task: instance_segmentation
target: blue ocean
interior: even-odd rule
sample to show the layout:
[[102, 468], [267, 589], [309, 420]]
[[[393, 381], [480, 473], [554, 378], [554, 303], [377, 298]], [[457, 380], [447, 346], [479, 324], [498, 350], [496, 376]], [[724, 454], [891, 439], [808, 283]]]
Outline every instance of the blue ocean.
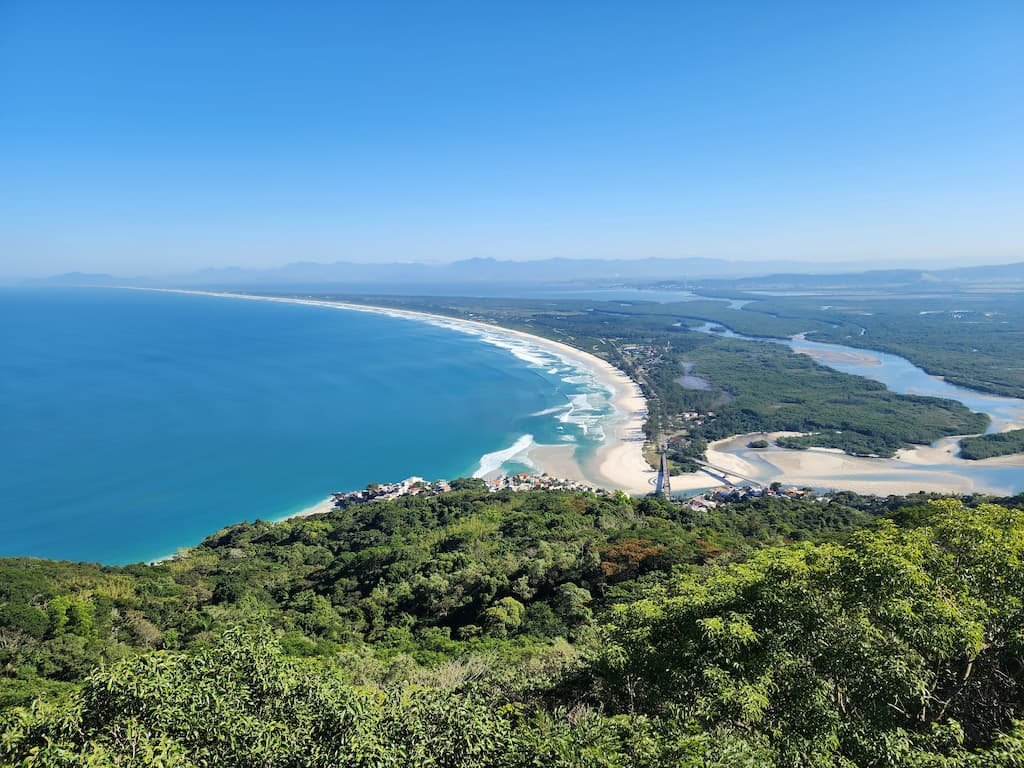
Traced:
[[407, 319], [314, 306], [191, 295], [108, 289], [4, 290], [0, 299], [0, 556], [40, 556], [117, 564], [157, 558], [197, 543], [219, 528], [242, 520], [275, 519], [313, 505], [332, 492], [416, 475], [431, 479], [470, 475], [501, 466], [512, 470], [528, 459], [529, 444], [575, 443], [585, 452], [600, 438], [600, 421], [607, 408], [598, 385], [583, 372], [545, 352]]

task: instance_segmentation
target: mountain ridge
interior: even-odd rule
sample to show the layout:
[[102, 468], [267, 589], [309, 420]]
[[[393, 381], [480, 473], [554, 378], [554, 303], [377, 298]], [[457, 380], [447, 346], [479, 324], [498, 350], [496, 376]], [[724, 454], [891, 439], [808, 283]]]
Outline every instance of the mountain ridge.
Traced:
[[828, 283], [838, 285], [885, 283], [966, 282], [987, 279], [1024, 280], [1024, 262], [938, 269], [908, 268], [856, 270], [854, 263], [842, 262], [825, 267], [807, 262], [787, 261], [736, 261], [703, 257], [620, 259], [573, 259], [562, 257], [525, 261], [513, 261], [479, 257], [438, 264], [407, 262], [366, 263], [350, 261], [320, 262], [298, 261], [272, 268], [214, 267], [163, 276], [118, 276], [105, 273], [72, 272], [22, 281], [27, 284], [79, 285], [105, 283], [162, 286], [223, 286], [252, 287], [325, 285], [352, 286], [383, 284], [464, 285], [499, 283], [518, 285], [607, 282], [638, 283], [646, 281], [706, 282], [723, 281], [742, 288], [742, 281], [758, 280], [758, 284], [791, 285]]

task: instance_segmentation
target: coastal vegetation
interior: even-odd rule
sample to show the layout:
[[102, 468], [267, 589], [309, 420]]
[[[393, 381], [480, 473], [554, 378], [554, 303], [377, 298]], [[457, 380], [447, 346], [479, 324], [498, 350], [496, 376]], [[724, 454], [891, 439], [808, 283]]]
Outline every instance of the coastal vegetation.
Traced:
[[912, 444], [927, 444], [943, 436], [979, 432], [987, 426], [987, 417], [973, 413], [959, 403], [932, 398], [894, 394], [878, 382], [834, 371], [778, 345], [754, 343], [731, 339], [720, 339], [696, 345], [684, 355], [696, 374], [727, 388], [730, 400], [714, 407], [715, 416], [689, 430], [709, 441], [743, 433], [785, 431], [811, 433], [803, 437], [780, 439], [780, 445], [816, 446], [842, 449], [849, 454], [891, 456], [900, 448]]
[[[951, 383], [980, 391], [1016, 397], [1024, 397], [1024, 367], [1013, 363], [1024, 358], [1024, 302], [1020, 298], [995, 294], [923, 300], [912, 297], [887, 296], [843, 304], [828, 311], [835, 321], [832, 326], [814, 333], [810, 338], [819, 341], [830, 341], [897, 354], [907, 358], [931, 374], [941, 376]], [[778, 303], [773, 303], [773, 309], [785, 311]]]
[[745, 335], [782, 337], [807, 332], [809, 339], [886, 352], [903, 356], [933, 375], [941, 376], [951, 383], [989, 393], [1024, 398], [1024, 367], [1011, 362], [1024, 359], [1024, 303], [1018, 295], [984, 286], [969, 290], [924, 291], [920, 285], [908, 290], [879, 285], [849, 293], [837, 288], [830, 278], [819, 276], [816, 281], [802, 284], [801, 291], [813, 290], [817, 295], [787, 295], [765, 296], [743, 291], [770, 288], [762, 281], [712, 281], [700, 291], [746, 301], [742, 309], [733, 309], [724, 301], [689, 302], [673, 305], [681, 316], [719, 323]]
[[225, 627], [260, 616], [281, 632], [281, 644], [295, 654], [317, 656], [372, 644], [378, 663], [428, 664], [501, 646], [509, 653], [522, 654], [554, 637], [585, 638], [593, 629], [593, 611], [607, 604], [619, 587], [652, 572], [740, 555], [754, 546], [795, 539], [825, 539], [871, 519], [884, 504], [863, 501], [827, 504], [772, 501], [728, 507], [707, 518], [659, 500], [563, 492], [491, 493], [477, 480], [458, 480], [452, 493], [349, 505], [329, 513], [277, 523], [241, 523], [218, 532], [186, 554], [158, 564], [115, 567], [34, 559], [0, 559], [0, 704], [24, 703], [39, 689], [56, 689], [82, 678], [94, 665], [112, 662], [146, 649], [180, 649], [202, 646]]
[[978, 460], [998, 456], [1024, 453], [1024, 428], [1005, 432], [965, 437], [960, 442], [960, 456], [965, 459]]
[[698, 512], [657, 499], [556, 491], [487, 493], [473, 480], [446, 494], [365, 503], [307, 519], [234, 525], [170, 562], [121, 568], [23, 559], [0, 561], [0, 662], [6, 711], [0, 717], [0, 764], [22, 766], [334, 766], [867, 766], [1006, 766], [1024, 761], [1020, 676], [1024, 578], [1024, 500], [877, 499], [840, 494], [821, 500], [757, 499]]

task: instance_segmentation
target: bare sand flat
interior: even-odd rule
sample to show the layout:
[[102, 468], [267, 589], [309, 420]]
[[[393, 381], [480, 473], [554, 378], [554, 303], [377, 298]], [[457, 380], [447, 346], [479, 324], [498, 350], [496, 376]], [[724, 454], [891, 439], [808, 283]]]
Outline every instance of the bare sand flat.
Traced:
[[567, 444], [561, 445], [546, 445], [534, 444], [529, 450], [527, 455], [531, 464], [554, 477], [586, 483], [592, 482], [584, 473], [580, 464], [575, 458], [575, 446]]
[[643, 454], [645, 439], [643, 427], [647, 411], [647, 405], [638, 385], [623, 373], [605, 361], [595, 358], [609, 369], [606, 380], [613, 388], [612, 404], [618, 413], [613, 429], [614, 434], [597, 451], [597, 480], [606, 487], [619, 488], [629, 493], [640, 494], [649, 493], [653, 488], [657, 473], [647, 462]]
[[816, 349], [805, 347], [793, 346], [793, 352], [807, 355], [817, 360], [840, 364], [860, 366], [880, 366], [882, 361], [868, 353], [852, 352], [839, 350], [835, 351]]
[[957, 437], [945, 438], [930, 446], [921, 446], [901, 451], [892, 459], [856, 457], [827, 449], [789, 450], [773, 446], [755, 451], [746, 448], [751, 440], [762, 439], [772, 442], [779, 437], [797, 434], [777, 432], [741, 435], [712, 443], [708, 451], [708, 462], [765, 483], [777, 481], [793, 485], [846, 490], [869, 494], [906, 494], [921, 491], [940, 493], [1006, 493], [1007, 489], [995, 483], [978, 469], [998, 467], [1024, 467], [1024, 456], [1018, 455], [975, 461], [962, 460], [956, 456]]
[[1009, 467], [1024, 467], [1024, 454], [1019, 453], [976, 460], [963, 459], [958, 457], [959, 444], [960, 437], [944, 438], [929, 446], [917, 446], [897, 452], [896, 458], [905, 463], [923, 466], [930, 466], [938, 464], [947, 464], [964, 468]]

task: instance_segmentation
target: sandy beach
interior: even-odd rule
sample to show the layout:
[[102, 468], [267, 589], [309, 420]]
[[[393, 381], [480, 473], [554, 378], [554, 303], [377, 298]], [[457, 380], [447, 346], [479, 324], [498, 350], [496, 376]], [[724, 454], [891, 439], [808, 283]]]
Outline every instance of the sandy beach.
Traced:
[[[416, 311], [324, 300], [183, 289], [135, 288], [140, 290], [297, 304], [371, 313], [424, 322], [475, 335], [483, 334], [529, 343], [542, 348], [566, 362], [587, 369], [599, 384], [610, 392], [610, 401], [615, 413], [606, 426], [605, 438], [592, 459], [580, 462], [575, 458], [573, 446], [534, 445], [529, 452], [529, 458], [538, 470], [559, 477], [583, 481], [599, 487], [624, 490], [628, 493], [641, 494], [652, 491], [656, 471], [648, 465], [643, 455], [644, 436], [643, 429], [647, 407], [639, 386], [624, 373], [605, 360], [561, 342], [484, 322]], [[328, 509], [327, 500], [288, 517], [312, 514]]]
[[[790, 450], [771, 445], [767, 448], [756, 450], [747, 448], [749, 442], [762, 439], [771, 443], [779, 437], [800, 434], [789, 432], [745, 434], [710, 443], [707, 453], [708, 463], [756, 480], [763, 484], [778, 481], [790, 485], [827, 489], [837, 489], [879, 495], [925, 492], [966, 494], [975, 493], [1007, 494], [1011, 490], [1004, 483], [983, 470], [1003, 468], [1024, 468], [1024, 455], [1003, 456], [979, 461], [970, 461], [956, 457], [958, 437], [944, 438], [931, 445], [901, 450], [892, 459], [851, 456], [833, 449], [813, 448], [806, 450]], [[707, 487], [707, 474], [697, 473], [672, 478], [674, 490]]]

